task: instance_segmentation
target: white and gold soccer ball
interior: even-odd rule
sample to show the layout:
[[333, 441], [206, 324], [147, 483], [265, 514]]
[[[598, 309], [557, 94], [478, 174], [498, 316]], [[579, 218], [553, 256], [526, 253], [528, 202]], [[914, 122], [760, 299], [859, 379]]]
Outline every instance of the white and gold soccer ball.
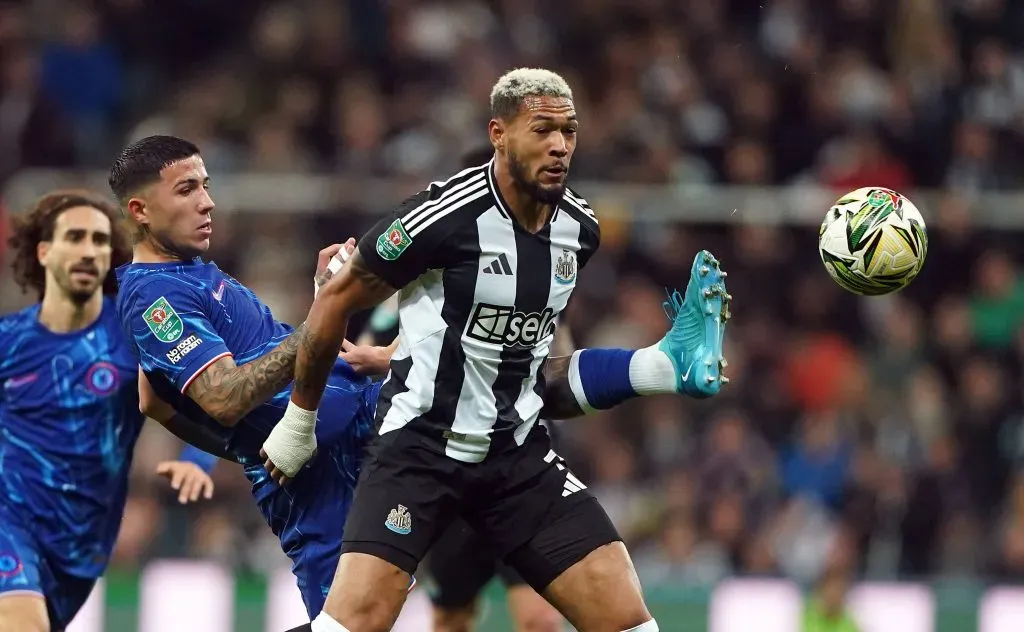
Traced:
[[855, 294], [873, 296], [887, 294], [904, 288], [919, 274], [925, 260], [928, 246], [925, 222], [920, 212], [909, 199], [890, 189], [879, 187], [864, 187], [842, 196], [828, 211], [819, 231], [819, 254], [830, 275], [841, 287]]

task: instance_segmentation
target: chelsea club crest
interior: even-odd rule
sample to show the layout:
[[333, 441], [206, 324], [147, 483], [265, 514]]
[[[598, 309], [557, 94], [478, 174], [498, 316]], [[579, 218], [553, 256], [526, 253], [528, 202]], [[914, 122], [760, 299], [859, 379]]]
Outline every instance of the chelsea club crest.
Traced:
[[112, 394], [117, 388], [120, 382], [116, 366], [110, 363], [101, 361], [94, 364], [87, 372], [85, 381], [88, 389], [97, 396], [106, 396]]
[[562, 255], [557, 259], [554, 276], [556, 282], [563, 285], [567, 285], [573, 283], [576, 277], [576, 259], [574, 254], [568, 250], [563, 250]]

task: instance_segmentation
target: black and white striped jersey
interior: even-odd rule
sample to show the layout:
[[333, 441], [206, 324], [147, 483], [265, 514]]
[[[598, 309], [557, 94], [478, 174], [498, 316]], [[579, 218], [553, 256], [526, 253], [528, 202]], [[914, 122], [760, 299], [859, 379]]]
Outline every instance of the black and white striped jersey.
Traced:
[[598, 248], [600, 234], [597, 219], [585, 200], [569, 188], [542, 232], [532, 234], [517, 224], [495, 183], [493, 162], [465, 170], [413, 196], [361, 238], [358, 249], [368, 268], [400, 291], [399, 344], [378, 402], [376, 418], [379, 433], [416, 432], [423, 435], [427, 443], [457, 461], [482, 462], [488, 454], [522, 445], [542, 409], [543, 377], [540, 370], [549, 353], [558, 318], [575, 287], [577, 274]]

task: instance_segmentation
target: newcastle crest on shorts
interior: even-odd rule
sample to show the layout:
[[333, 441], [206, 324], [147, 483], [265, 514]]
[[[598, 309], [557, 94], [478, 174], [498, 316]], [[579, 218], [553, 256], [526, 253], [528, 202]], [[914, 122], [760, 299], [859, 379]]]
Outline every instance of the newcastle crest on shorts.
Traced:
[[562, 255], [557, 259], [554, 276], [556, 282], [563, 285], [567, 285], [573, 283], [576, 277], [576, 259], [573, 253], [568, 250], [563, 250]]
[[401, 535], [408, 535], [412, 529], [412, 518], [405, 506], [399, 504], [396, 508], [391, 510], [385, 522], [385, 526], [391, 531]]

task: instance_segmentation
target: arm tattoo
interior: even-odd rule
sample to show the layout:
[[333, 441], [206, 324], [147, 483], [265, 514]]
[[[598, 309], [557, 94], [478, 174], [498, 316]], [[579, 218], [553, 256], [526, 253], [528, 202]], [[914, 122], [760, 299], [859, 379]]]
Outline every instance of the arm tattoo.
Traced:
[[357, 248], [348, 263], [331, 282], [324, 286], [309, 313], [304, 330], [298, 341], [298, 353], [295, 363], [294, 381], [292, 399], [296, 405], [312, 411], [317, 408], [347, 331], [349, 316], [356, 311], [373, 307], [391, 296], [396, 290], [366, 267], [365, 261]]
[[350, 261], [350, 272], [362, 285], [362, 290], [369, 302], [365, 307], [375, 306], [388, 298], [397, 291], [387, 282], [366, 267], [365, 260], [357, 248]]
[[584, 411], [580, 407], [572, 390], [568, 378], [571, 356], [550, 357], [543, 367], [543, 375], [545, 379], [545, 385], [543, 395], [544, 404], [540, 414], [546, 419], [566, 419], [583, 415]]
[[200, 405], [206, 412], [225, 425], [232, 425], [256, 407], [267, 401], [291, 382], [300, 343], [305, 334], [305, 325], [298, 328], [273, 350], [257, 359], [244, 365], [228, 367], [216, 362], [205, 370], [190, 386], [186, 394]]

